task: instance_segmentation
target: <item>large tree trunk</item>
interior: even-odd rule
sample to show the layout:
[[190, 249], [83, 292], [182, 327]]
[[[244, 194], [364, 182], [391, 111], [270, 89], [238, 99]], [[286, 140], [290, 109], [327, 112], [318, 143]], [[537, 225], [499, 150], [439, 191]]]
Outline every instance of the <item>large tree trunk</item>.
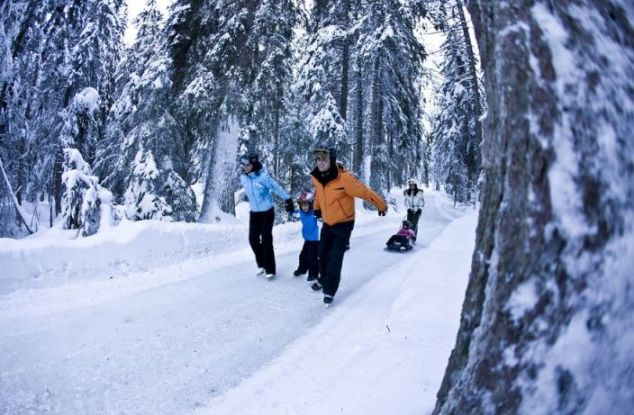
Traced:
[[273, 136], [274, 140], [273, 147], [274, 148], [273, 155], [274, 177], [279, 177], [280, 169], [279, 170], [281, 160], [280, 159], [281, 154], [280, 149], [279, 135], [280, 125], [280, 111], [279, 105], [276, 105], [274, 109], [274, 117]]
[[365, 151], [363, 129], [363, 119], [364, 107], [363, 94], [362, 73], [360, 68], [355, 69], [356, 83], [355, 122], [355, 132], [354, 163], [353, 171], [360, 177], [363, 177], [363, 162]]
[[634, 325], [634, 237], [634, 142], [631, 131], [634, 114], [634, 31], [631, 24], [634, 8], [631, 2], [594, 0], [529, 1], [525, 0], [475, 1], [469, 2], [483, 63], [489, 111], [484, 123], [483, 162], [485, 180], [473, 262], [456, 343], [447, 368], [434, 413], [451, 414], [477, 413], [482, 414], [626, 414], [634, 407], [634, 343], [632, 336]]
[[[381, 87], [381, 71], [382, 67], [380, 54], [377, 55], [373, 64], [372, 74], [373, 78], [372, 86], [371, 103], [372, 128], [371, 132], [372, 142], [372, 159], [370, 165], [370, 186], [377, 192], [382, 193], [386, 186], [386, 169], [388, 168], [387, 161], [387, 148], [384, 137], [383, 106], [383, 99]], [[363, 204], [368, 207], [370, 206], [367, 202]]]
[[[350, 37], [347, 33], [342, 40], [341, 63], [341, 79], [339, 103], [339, 112], [344, 122], [347, 118], [348, 96], [349, 92], [349, 74], [350, 52]], [[340, 0], [342, 3], [342, 7], [343, 19], [342, 23], [344, 30], [348, 31], [350, 23], [349, 18], [350, 0]]]
[[55, 208], [55, 218], [61, 213], [62, 201], [62, 194], [63, 190], [62, 185], [63, 161], [63, 154], [62, 147], [61, 143], [57, 143], [55, 147], [55, 154], [53, 162], [52, 175], [52, 189]]
[[[475, 142], [479, 145], [482, 140], [482, 128], [480, 118], [482, 114], [481, 98], [480, 93], [476, 67], [476, 56], [473, 47], [471, 38], [469, 34], [468, 26], [462, 1], [458, 0], [457, 2], [458, 6], [457, 10], [465, 45], [467, 52], [467, 71], [470, 82], [471, 93], [473, 98], [471, 102], [472, 106], [473, 118], [472, 118], [475, 125]], [[474, 171], [469, 171], [470, 179], [473, 179]]]
[[236, 117], [230, 116], [224, 124], [218, 127], [218, 131], [212, 146], [204, 195], [199, 222], [208, 223], [214, 223], [223, 220], [226, 213], [235, 214], [234, 192], [235, 188], [236, 161], [240, 128]]
[[16, 195], [13, 191], [11, 184], [4, 168], [2, 160], [0, 158], [0, 237], [13, 237], [18, 236], [21, 232], [20, 226], [23, 225], [29, 233], [34, 233], [29, 227], [26, 218], [26, 214], [22, 209]]

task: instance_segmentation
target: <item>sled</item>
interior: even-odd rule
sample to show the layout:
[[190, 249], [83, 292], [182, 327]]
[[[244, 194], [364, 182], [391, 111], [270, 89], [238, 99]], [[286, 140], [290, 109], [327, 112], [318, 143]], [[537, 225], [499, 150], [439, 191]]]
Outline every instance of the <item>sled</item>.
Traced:
[[391, 251], [402, 252], [407, 252], [413, 249], [415, 243], [415, 239], [411, 240], [403, 236], [393, 235], [386, 243], [386, 249]]
[[389, 251], [398, 252], [402, 253], [411, 251], [414, 247], [411, 245], [407, 246], [403, 246], [401, 243], [397, 242], [389, 245], [387, 245], [385, 249]]

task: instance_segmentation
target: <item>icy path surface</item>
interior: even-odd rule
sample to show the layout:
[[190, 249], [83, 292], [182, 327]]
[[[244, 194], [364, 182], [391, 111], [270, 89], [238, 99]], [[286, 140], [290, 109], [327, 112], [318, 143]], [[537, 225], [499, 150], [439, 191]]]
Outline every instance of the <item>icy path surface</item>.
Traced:
[[[236, 413], [231, 400], [226, 400], [224, 394], [271, 362], [298, 339], [309, 338], [315, 328], [326, 337], [329, 331], [322, 327], [332, 313], [350, 311], [349, 316], [363, 317], [353, 312], [361, 294], [376, 298], [377, 312], [392, 306], [399, 291], [400, 276], [384, 287], [377, 281], [405, 271], [398, 265], [425, 254], [427, 247], [459, 213], [435, 203], [435, 195], [426, 193], [427, 205], [420, 223], [417, 249], [404, 255], [383, 251], [385, 240], [397, 229], [400, 215], [376, 219], [358, 226], [353, 232], [350, 251], [345, 256], [341, 285], [333, 307], [325, 309], [321, 293], [313, 293], [304, 279], [292, 277], [302, 240], [276, 245], [278, 276], [270, 282], [256, 277], [254, 260], [245, 240], [234, 253], [216, 262], [213, 254], [203, 258], [182, 256], [178, 263], [128, 272], [124, 278], [87, 279], [61, 285], [22, 289], [0, 297], [0, 414], [45, 413], [74, 414], [179, 414], [211, 409], [218, 400], [228, 406], [227, 413]], [[307, 388], [311, 387], [310, 379], [305, 379]], [[244, 392], [253, 399], [258, 396]]]

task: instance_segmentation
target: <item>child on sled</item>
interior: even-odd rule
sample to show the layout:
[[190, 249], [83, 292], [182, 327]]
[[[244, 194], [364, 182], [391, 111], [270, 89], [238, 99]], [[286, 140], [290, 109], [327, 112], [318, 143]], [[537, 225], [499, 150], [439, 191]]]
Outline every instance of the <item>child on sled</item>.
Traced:
[[388, 249], [398, 250], [402, 251], [406, 251], [412, 249], [414, 241], [416, 236], [415, 232], [411, 228], [411, 223], [407, 220], [403, 220], [401, 227], [396, 234], [391, 236], [390, 238], [386, 243]]

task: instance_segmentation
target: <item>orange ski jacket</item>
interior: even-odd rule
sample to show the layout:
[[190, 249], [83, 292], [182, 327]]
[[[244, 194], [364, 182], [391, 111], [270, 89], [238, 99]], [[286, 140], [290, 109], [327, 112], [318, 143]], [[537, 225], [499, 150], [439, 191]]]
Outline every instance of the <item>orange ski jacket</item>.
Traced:
[[341, 164], [337, 164], [338, 168], [338, 172], [337, 177], [331, 180], [324, 185], [315, 177], [311, 175], [311, 180], [315, 189], [314, 210], [321, 210], [322, 219], [327, 224], [331, 226], [340, 223], [348, 222], [355, 219], [355, 207], [354, 198], [358, 197], [372, 204], [380, 211], [387, 211], [387, 204], [380, 196], [355, 177], [352, 173], [346, 170]]

